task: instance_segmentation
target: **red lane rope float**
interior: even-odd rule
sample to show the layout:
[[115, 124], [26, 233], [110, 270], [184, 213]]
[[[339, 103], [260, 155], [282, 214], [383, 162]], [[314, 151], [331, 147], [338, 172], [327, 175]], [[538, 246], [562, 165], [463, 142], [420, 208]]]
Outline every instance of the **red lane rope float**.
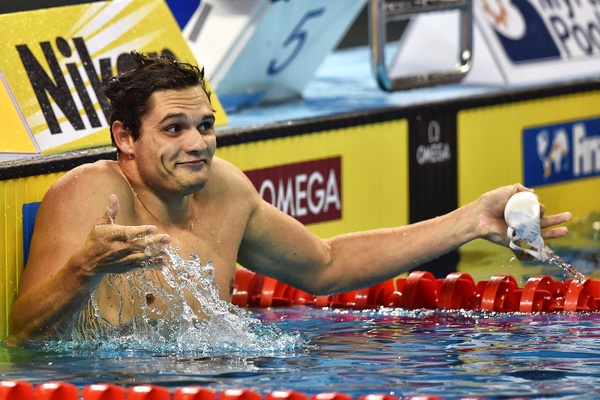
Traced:
[[95, 384], [86, 386], [83, 390], [82, 393], [83, 398], [87, 400], [124, 400], [126, 392], [124, 388], [116, 385], [110, 384]]
[[450, 310], [455, 309], [472, 309], [477, 296], [476, 285], [472, 277], [466, 273], [453, 272], [447, 276], [447, 278], [443, 280], [440, 290], [437, 302], [437, 307], [440, 309], [446, 309]]
[[202, 387], [185, 387], [176, 390], [174, 394], [173, 400], [216, 400], [216, 393], [209, 389]]
[[0, 381], [0, 400], [8, 400], [12, 399], [19, 400], [28, 400], [34, 398], [34, 389], [33, 385], [28, 382], [20, 381]]
[[[64, 382], [51, 382], [43, 383], [34, 388], [32, 384], [22, 381], [0, 381], [0, 400], [139, 400], [276, 400], [445, 400], [441, 397], [424, 395], [401, 397], [385, 394], [374, 393], [361, 396], [356, 399], [346, 393], [338, 392], [326, 392], [310, 395], [301, 392], [290, 390], [277, 390], [263, 395], [251, 389], [229, 389], [217, 392], [205, 387], [186, 387], [180, 388], [171, 393], [168, 389], [155, 385], [143, 385], [130, 387], [127, 389], [113, 384], [94, 384], [86, 386], [81, 390], [81, 397], [79, 397], [79, 391], [74, 385]], [[456, 400], [475, 400], [476, 398], [468, 397]], [[485, 397], [476, 399], [485, 400]], [[513, 398], [515, 400], [524, 398]]]
[[518, 303], [515, 297], [515, 290], [518, 289], [518, 285], [516, 281], [512, 276], [502, 275], [496, 275], [498, 276], [493, 276], [487, 281], [481, 281], [478, 283], [478, 287], [483, 286], [483, 291], [481, 299], [480, 310], [487, 311], [510, 312], [516, 310]]
[[547, 311], [554, 311], [563, 308], [564, 304], [565, 284], [562, 282], [555, 282], [550, 277], [544, 276], [530, 278], [522, 290], [520, 300], [519, 311], [523, 313], [527, 313]]
[[402, 284], [402, 287], [400, 291], [401, 295], [399, 301], [398, 307], [408, 309], [418, 309], [422, 308], [429, 309], [437, 309], [437, 296], [439, 291], [438, 282], [430, 272], [420, 271], [415, 271], [406, 278]]
[[582, 283], [574, 279], [571, 279], [568, 284], [566, 294], [564, 300], [564, 311], [569, 311], [573, 312], [580, 311], [597, 311], [600, 307], [600, 281], [588, 279]]
[[278, 390], [266, 394], [264, 398], [266, 400], [307, 400], [308, 396], [304, 393], [292, 390]]
[[163, 387], [156, 385], [140, 385], [138, 386], [134, 386], [129, 388], [127, 392], [127, 400], [171, 400], [171, 394], [169, 390]]
[[569, 279], [564, 282], [554, 280], [548, 276], [538, 276], [530, 278], [522, 289], [511, 275], [496, 275], [487, 280], [477, 282], [467, 273], [453, 272], [443, 279], [436, 279], [430, 272], [416, 271], [403, 278], [391, 279], [368, 288], [325, 296], [314, 296], [271, 278], [257, 274], [243, 268], [236, 270], [236, 284], [232, 302], [239, 307], [276, 307], [296, 305], [308, 305], [316, 307], [366, 309], [377, 308], [382, 306], [409, 309], [471, 310], [493, 312], [518, 312], [525, 313], [548, 312], [587, 312], [600, 310], [600, 280], [588, 279], [582, 283], [574, 279]]
[[78, 390], [76, 386], [72, 384], [64, 382], [48, 382], [40, 384], [36, 387], [35, 394], [35, 400], [78, 400]]

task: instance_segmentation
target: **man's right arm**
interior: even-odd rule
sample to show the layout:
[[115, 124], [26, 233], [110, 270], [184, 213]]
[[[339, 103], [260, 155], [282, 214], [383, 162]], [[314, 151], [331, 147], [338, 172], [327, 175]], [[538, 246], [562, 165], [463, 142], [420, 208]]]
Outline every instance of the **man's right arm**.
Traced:
[[[148, 225], [138, 226], [123, 226], [113, 222], [118, 221], [119, 205], [117, 196], [110, 194], [111, 186], [94, 184], [90, 187], [90, 177], [85, 178], [85, 172], [78, 176], [69, 173], [47, 192], [38, 212], [27, 265], [22, 275], [18, 294], [10, 315], [9, 326], [10, 333], [4, 344], [19, 345], [28, 340], [49, 340], [66, 338], [70, 333], [79, 312], [87, 303], [91, 294], [107, 273], [123, 273], [138, 267], [140, 262], [156, 257], [160, 247], [171, 241], [167, 235], [156, 235], [156, 227]], [[154, 254], [148, 254], [143, 251], [151, 244], [156, 244]]]

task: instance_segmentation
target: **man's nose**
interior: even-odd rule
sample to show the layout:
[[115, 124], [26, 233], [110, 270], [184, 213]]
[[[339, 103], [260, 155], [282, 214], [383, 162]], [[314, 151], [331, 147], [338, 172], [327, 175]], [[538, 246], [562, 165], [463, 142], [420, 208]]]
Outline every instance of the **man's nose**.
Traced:
[[204, 150], [207, 146], [207, 139], [197, 128], [192, 128], [187, 131], [185, 137], [184, 137], [186, 149], [190, 151], [199, 151]]

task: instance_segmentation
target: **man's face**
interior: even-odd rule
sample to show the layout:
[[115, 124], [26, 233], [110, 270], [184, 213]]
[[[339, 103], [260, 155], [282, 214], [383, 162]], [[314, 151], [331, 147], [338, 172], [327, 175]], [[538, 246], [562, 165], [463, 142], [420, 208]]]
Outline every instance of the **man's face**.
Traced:
[[175, 90], [158, 90], [149, 98], [149, 113], [141, 119], [140, 137], [135, 143], [135, 158], [141, 178], [151, 189], [182, 194], [189, 194], [203, 188], [206, 183], [216, 147], [216, 139], [214, 131], [214, 115], [208, 97], [200, 85], [190, 88]]

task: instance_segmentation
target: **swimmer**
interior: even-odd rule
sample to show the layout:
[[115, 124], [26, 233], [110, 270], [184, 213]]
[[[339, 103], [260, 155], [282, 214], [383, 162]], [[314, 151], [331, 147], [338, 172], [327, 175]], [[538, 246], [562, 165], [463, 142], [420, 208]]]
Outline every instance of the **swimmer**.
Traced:
[[[344, 234], [327, 239], [318, 238], [299, 222], [262, 199], [242, 170], [216, 156], [215, 118], [202, 69], [164, 57], [153, 57], [131, 52], [132, 69], [109, 80], [104, 91], [112, 107], [110, 122], [111, 138], [118, 151], [116, 161], [104, 160], [78, 167], [65, 174], [46, 192], [38, 212], [27, 265], [22, 274], [18, 294], [10, 315], [10, 333], [4, 344], [19, 346], [30, 340], [68, 340], [80, 312], [89, 302], [93, 291], [102, 317], [111, 324], [126, 323], [136, 312], [127, 301], [121, 303], [120, 296], [128, 296], [127, 289], [108, 284], [108, 277], [147, 267], [158, 277], [156, 266], [169, 262], [162, 251], [171, 246], [178, 248], [181, 254], [197, 254], [204, 260], [212, 260], [221, 299], [231, 301], [236, 262], [257, 273], [267, 275], [299, 289], [315, 294], [332, 294], [370, 286], [408, 271], [480, 237], [503, 246], [508, 246], [507, 229], [503, 213], [506, 202], [516, 192], [530, 190], [519, 184], [502, 187], [486, 193], [476, 200], [442, 216], [410, 225]], [[569, 212], [540, 218], [544, 240], [566, 235], [567, 227], [557, 226], [571, 219]], [[158, 311], [169, 300], [148, 292], [147, 302]]]

